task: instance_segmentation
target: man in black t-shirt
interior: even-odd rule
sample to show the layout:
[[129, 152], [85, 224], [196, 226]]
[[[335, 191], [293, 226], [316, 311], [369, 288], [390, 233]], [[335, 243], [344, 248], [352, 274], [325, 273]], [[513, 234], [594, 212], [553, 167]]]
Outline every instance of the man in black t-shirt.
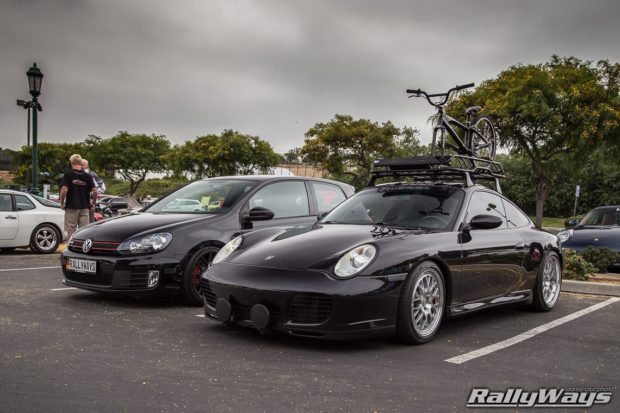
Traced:
[[72, 169], [64, 174], [61, 182], [60, 199], [61, 208], [65, 210], [65, 230], [67, 233], [67, 240], [71, 237], [78, 227], [81, 228], [89, 223], [89, 209], [94, 208], [97, 192], [92, 176], [82, 170], [82, 157], [78, 154], [73, 154], [70, 159]]

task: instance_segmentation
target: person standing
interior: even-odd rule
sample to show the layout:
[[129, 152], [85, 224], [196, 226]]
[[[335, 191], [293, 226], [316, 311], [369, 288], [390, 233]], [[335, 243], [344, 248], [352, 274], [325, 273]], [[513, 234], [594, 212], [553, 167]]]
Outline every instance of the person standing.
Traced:
[[90, 208], [94, 208], [97, 192], [92, 176], [88, 173], [82, 170], [82, 159], [79, 154], [75, 154], [70, 157], [71, 170], [65, 173], [61, 181], [60, 200], [61, 207], [65, 212], [65, 217], [64, 222], [68, 241], [78, 228], [85, 226], [89, 223], [89, 212]]
[[[104, 182], [102, 178], [100, 177], [94, 172], [89, 169], [89, 162], [86, 158], [82, 158], [82, 170], [87, 173], [91, 175], [93, 179], [93, 183], [95, 186], [98, 194], [102, 194], [105, 193], [106, 187]], [[91, 223], [95, 222], [94, 214], [95, 210], [92, 207], [89, 211], [89, 222]], [[95, 204], [97, 201], [97, 197], [95, 197]]]

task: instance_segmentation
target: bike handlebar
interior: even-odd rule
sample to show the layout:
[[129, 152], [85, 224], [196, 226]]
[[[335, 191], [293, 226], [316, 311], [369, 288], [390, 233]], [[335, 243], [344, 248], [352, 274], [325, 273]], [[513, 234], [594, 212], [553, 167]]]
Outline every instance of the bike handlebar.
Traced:
[[[417, 97], [424, 96], [431, 105], [436, 106], [443, 106], [447, 102], [449, 97], [452, 92], [469, 88], [476, 86], [474, 83], [468, 83], [470, 84], [458, 85], [450, 89], [445, 93], [430, 94], [420, 89], [407, 89], [406, 93]], [[430, 99], [434, 97], [444, 97], [444, 99], [438, 102], [434, 102]]]

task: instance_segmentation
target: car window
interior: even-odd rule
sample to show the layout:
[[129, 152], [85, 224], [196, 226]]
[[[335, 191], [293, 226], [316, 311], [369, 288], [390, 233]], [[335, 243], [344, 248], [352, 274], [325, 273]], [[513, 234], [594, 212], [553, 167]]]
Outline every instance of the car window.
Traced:
[[585, 226], [615, 226], [620, 225], [620, 208], [616, 207], [612, 207], [610, 208], [598, 208], [591, 211], [586, 215], [580, 223], [580, 225]]
[[274, 213], [274, 218], [280, 218], [301, 216], [305, 216], [309, 215], [309, 209], [308, 198], [304, 181], [286, 181], [271, 184], [261, 189], [253, 195], [249, 202], [249, 208], [262, 207], [269, 209]]
[[531, 224], [530, 220], [525, 214], [509, 201], [505, 199], [502, 199], [506, 212], [507, 223], [509, 228], [514, 228], [526, 226]]
[[15, 195], [15, 198], [17, 206], [17, 210], [20, 211], [30, 210], [35, 209], [35, 205], [31, 202], [29, 198], [23, 195]]
[[474, 217], [481, 214], [488, 215], [492, 215], [502, 219], [503, 225], [498, 228], [507, 228], [506, 216], [502, 201], [500, 197], [489, 192], [483, 191], [476, 191], [472, 196], [469, 205], [467, 215], [467, 220], [469, 221]]
[[393, 185], [395, 186], [383, 186], [363, 191], [343, 202], [320, 221], [327, 224], [357, 224], [361, 225], [376, 224], [387, 225], [399, 227], [410, 227], [437, 230], [448, 230], [452, 227], [457, 215], [464, 196], [463, 191], [457, 188], [445, 187], [409, 186]]
[[320, 213], [329, 211], [346, 199], [345, 195], [341, 188], [336, 185], [320, 182], [311, 181], [316, 197], [318, 208], [318, 212]]
[[60, 204], [57, 202], [52, 201], [35, 195], [32, 195], [35, 200], [41, 204], [45, 206], [51, 207], [60, 208]]
[[11, 195], [9, 194], [0, 194], [0, 212], [6, 212], [13, 211]]
[[250, 190], [256, 186], [257, 182], [253, 181], [236, 179], [215, 179], [207, 180], [197, 181], [175, 191], [148, 206], [144, 211], [155, 213], [176, 213], [221, 214], [225, 213], [244, 197]]

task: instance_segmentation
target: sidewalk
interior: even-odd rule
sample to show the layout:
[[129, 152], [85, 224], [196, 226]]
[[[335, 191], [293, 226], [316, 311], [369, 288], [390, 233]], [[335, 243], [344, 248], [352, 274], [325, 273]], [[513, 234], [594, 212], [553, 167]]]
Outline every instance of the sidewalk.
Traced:
[[568, 292], [588, 294], [612, 296], [620, 297], [620, 274], [608, 274], [597, 274], [588, 281], [562, 280], [562, 289], [560, 290]]

